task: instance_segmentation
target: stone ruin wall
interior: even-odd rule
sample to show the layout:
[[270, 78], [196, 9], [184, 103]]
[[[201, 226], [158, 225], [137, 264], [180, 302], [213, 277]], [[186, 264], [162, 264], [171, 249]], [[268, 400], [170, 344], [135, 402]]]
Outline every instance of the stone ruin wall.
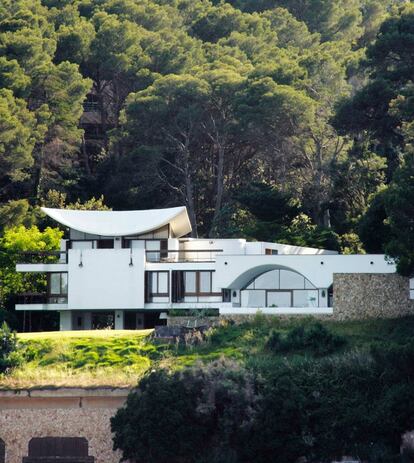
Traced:
[[23, 457], [27, 456], [29, 441], [34, 437], [82, 437], [87, 439], [89, 446], [89, 455], [95, 457], [95, 463], [120, 463], [120, 453], [112, 450], [112, 436], [110, 428], [110, 419], [123, 404], [129, 391], [125, 389], [61, 389], [52, 390], [0, 391], [0, 438], [5, 442], [6, 463], [22, 463]]
[[409, 298], [410, 292], [409, 279], [396, 274], [334, 274], [334, 281], [333, 285], [334, 289], [333, 303], [334, 311], [333, 317], [337, 320], [384, 318], [396, 318], [414, 314], [414, 300]]

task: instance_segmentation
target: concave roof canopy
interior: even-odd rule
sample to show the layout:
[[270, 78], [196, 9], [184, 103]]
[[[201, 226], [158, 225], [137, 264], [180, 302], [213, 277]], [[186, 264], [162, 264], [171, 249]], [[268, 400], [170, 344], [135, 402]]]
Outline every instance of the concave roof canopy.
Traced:
[[132, 236], [145, 234], [158, 229], [166, 225], [170, 224], [171, 235], [178, 238], [186, 235], [191, 232], [191, 225], [188, 216], [186, 207], [180, 207], [161, 209], [125, 211], [91, 211], [64, 209], [58, 209], [41, 207], [42, 211], [50, 217], [61, 224], [75, 230], [88, 234], [112, 237], [113, 236]]

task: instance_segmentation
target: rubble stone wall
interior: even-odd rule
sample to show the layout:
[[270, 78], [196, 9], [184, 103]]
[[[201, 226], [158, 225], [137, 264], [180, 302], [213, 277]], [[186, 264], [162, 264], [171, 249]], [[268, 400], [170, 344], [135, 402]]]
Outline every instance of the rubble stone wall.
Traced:
[[121, 454], [112, 450], [112, 436], [110, 428], [110, 419], [123, 404], [128, 393], [128, 389], [98, 389], [94, 390], [72, 389], [40, 390], [25, 391], [0, 391], [0, 437], [5, 443], [6, 463], [22, 463], [22, 458], [28, 455], [28, 449], [29, 441], [34, 437], [83, 437], [87, 439], [89, 447], [89, 455], [95, 457], [95, 463], [119, 463]]
[[414, 300], [409, 298], [409, 279], [396, 274], [334, 274], [333, 287], [333, 298], [334, 318], [338, 320], [380, 318], [395, 318], [414, 314]]

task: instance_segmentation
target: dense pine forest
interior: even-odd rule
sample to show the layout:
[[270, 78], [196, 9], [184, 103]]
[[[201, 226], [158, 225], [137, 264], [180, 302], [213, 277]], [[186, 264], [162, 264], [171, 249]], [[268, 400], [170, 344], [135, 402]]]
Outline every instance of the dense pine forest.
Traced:
[[3, 250], [40, 242], [39, 249], [56, 245], [56, 234], [47, 241], [41, 233], [46, 224], [37, 206], [92, 208], [139, 209], [187, 205], [195, 236], [238, 237], [323, 247], [344, 252], [384, 252], [397, 258], [400, 273], [411, 274], [414, 267], [414, 167], [412, 142], [414, 137], [414, 4], [398, 0], [88, 0], [2, 0], [0, 10], [0, 220]]

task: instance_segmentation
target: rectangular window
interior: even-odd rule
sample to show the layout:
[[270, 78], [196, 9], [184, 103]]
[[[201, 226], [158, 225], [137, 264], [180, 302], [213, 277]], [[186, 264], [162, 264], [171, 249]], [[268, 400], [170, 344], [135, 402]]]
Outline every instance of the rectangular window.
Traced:
[[211, 293], [212, 291], [212, 272], [206, 271], [200, 271], [199, 274], [199, 281], [200, 285], [199, 290], [200, 293]]
[[293, 307], [316, 307], [319, 305], [318, 296], [318, 290], [293, 290]]
[[68, 286], [68, 272], [57, 272], [53, 273], [48, 273], [48, 303], [63, 303], [67, 302]]
[[197, 272], [191, 271], [185, 271], [184, 276], [185, 274], [185, 280], [184, 278], [185, 284], [185, 294], [196, 294], [197, 292], [197, 286], [196, 282], [197, 278]]
[[292, 305], [292, 292], [290, 291], [267, 291], [267, 307], [291, 307]]
[[158, 272], [158, 292], [161, 294], [168, 294], [169, 292], [169, 287], [168, 289], [169, 283], [169, 276], [168, 272]]
[[112, 239], [101, 239], [97, 241], [97, 248], [100, 249], [113, 249], [114, 247], [114, 240]]
[[146, 302], [151, 302], [153, 297], [167, 297], [169, 294], [169, 271], [150, 271], [146, 273]]
[[278, 255], [278, 250], [274, 249], [272, 249], [266, 248], [265, 250], [265, 254], [268, 255]]
[[[149, 262], [156, 262], [160, 261], [160, 252], [161, 246], [160, 241], [154, 240], [150, 240], [145, 242], [146, 254], [146, 260]], [[155, 251], [153, 252], [148, 252], [150, 251]]]
[[213, 294], [212, 287], [212, 271], [184, 271], [184, 292], [186, 296], [193, 295], [208, 295]]

